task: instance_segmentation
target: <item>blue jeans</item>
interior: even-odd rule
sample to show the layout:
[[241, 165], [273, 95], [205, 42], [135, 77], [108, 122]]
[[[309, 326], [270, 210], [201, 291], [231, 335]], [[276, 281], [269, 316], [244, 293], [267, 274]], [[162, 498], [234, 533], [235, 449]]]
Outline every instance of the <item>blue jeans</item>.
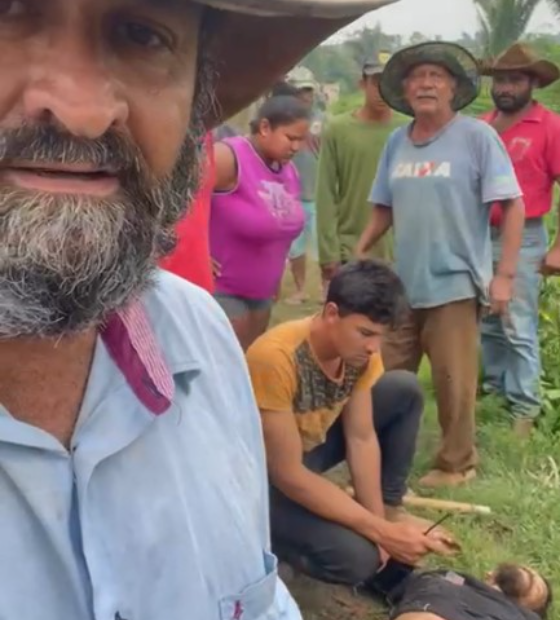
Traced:
[[311, 249], [313, 259], [317, 260], [318, 255], [317, 242], [316, 217], [316, 211], [315, 202], [307, 201], [302, 201], [302, 205], [305, 213], [305, 226], [298, 238], [293, 241], [289, 254], [290, 261], [306, 255], [308, 250]]
[[[526, 221], [515, 284], [514, 298], [509, 307], [509, 315], [505, 319], [495, 316], [486, 317], [483, 321], [481, 330], [482, 342], [482, 357], [484, 372], [483, 387], [485, 391], [503, 395], [510, 404], [512, 414], [516, 417], [534, 418], [539, 415], [541, 403], [539, 389], [541, 369], [538, 330], [539, 296], [541, 279], [539, 268], [547, 249], [547, 232], [542, 218]], [[500, 231], [494, 228], [492, 234], [495, 265], [501, 256]]]

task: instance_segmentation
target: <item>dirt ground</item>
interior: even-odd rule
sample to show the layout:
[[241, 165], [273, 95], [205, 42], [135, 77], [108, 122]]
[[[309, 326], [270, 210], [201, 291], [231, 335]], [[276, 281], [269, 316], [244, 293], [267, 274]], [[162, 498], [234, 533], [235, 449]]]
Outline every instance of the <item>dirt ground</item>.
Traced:
[[322, 584], [300, 575], [296, 576], [291, 574], [286, 578], [285, 572], [284, 577], [291, 592], [299, 605], [305, 620], [381, 620], [387, 618], [387, 612], [372, 600], [354, 592], [348, 588]]

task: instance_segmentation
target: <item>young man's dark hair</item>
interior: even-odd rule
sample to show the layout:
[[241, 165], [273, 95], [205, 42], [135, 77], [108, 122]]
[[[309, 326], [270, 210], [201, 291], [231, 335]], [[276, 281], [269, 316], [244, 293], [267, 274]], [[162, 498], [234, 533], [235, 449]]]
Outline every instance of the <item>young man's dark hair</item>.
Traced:
[[332, 303], [337, 306], [341, 317], [356, 314], [364, 315], [374, 323], [394, 327], [399, 321], [407, 307], [405, 292], [402, 282], [392, 269], [384, 262], [374, 259], [351, 262], [341, 268], [331, 281], [326, 298], [326, 303]]

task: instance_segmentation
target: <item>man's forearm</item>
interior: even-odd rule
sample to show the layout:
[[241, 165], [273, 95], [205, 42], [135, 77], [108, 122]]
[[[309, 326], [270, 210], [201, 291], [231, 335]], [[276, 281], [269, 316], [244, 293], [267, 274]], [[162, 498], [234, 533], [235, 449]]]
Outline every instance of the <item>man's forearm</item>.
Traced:
[[369, 511], [378, 516], [384, 518], [385, 514], [381, 485], [381, 462], [379, 445], [375, 437], [371, 440], [360, 442], [348, 442], [347, 449], [347, 460], [350, 471], [355, 492], [355, 500]]
[[379, 241], [387, 232], [391, 227], [393, 223], [392, 209], [388, 207], [376, 205], [373, 209], [369, 224], [362, 235], [355, 250], [356, 254], [359, 256], [367, 253], [373, 245]]
[[319, 257], [321, 265], [340, 261], [340, 244], [338, 236], [338, 208], [337, 171], [332, 141], [326, 140], [322, 146], [318, 170], [316, 198], [316, 217]]
[[498, 275], [509, 277], [514, 277], [516, 273], [518, 258], [521, 246], [525, 221], [525, 208], [522, 199], [515, 199], [502, 203], [504, 214], [502, 228], [502, 252], [497, 270]]
[[340, 243], [338, 235], [338, 209], [334, 202], [334, 197], [330, 195], [330, 191], [324, 189], [319, 193], [316, 205], [316, 218], [319, 260], [321, 265], [332, 263], [340, 261]]
[[337, 523], [355, 532], [376, 543], [384, 538], [384, 529], [387, 525], [383, 518], [377, 516], [354, 500], [340, 488], [325, 478], [303, 467], [298, 473], [293, 475], [291, 479], [273, 480], [278, 489], [290, 499], [321, 518]]

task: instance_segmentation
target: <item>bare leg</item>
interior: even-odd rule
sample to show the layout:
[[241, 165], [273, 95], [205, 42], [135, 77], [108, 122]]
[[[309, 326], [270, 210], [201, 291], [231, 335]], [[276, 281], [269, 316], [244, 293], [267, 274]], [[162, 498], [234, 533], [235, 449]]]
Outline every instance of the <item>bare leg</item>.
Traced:
[[286, 300], [287, 303], [296, 304], [300, 304], [307, 300], [307, 296], [305, 290], [306, 281], [307, 261], [306, 255], [303, 255], [290, 260], [290, 264], [293, 277], [296, 288], [296, 293]]
[[244, 314], [230, 319], [231, 324], [243, 350], [246, 351], [252, 343], [254, 339], [252, 335], [251, 320], [251, 313], [248, 312]]
[[272, 308], [269, 308], [265, 310], [251, 311], [248, 316], [249, 317], [248, 338], [248, 343], [244, 351], [258, 338], [266, 331], [270, 322]]

